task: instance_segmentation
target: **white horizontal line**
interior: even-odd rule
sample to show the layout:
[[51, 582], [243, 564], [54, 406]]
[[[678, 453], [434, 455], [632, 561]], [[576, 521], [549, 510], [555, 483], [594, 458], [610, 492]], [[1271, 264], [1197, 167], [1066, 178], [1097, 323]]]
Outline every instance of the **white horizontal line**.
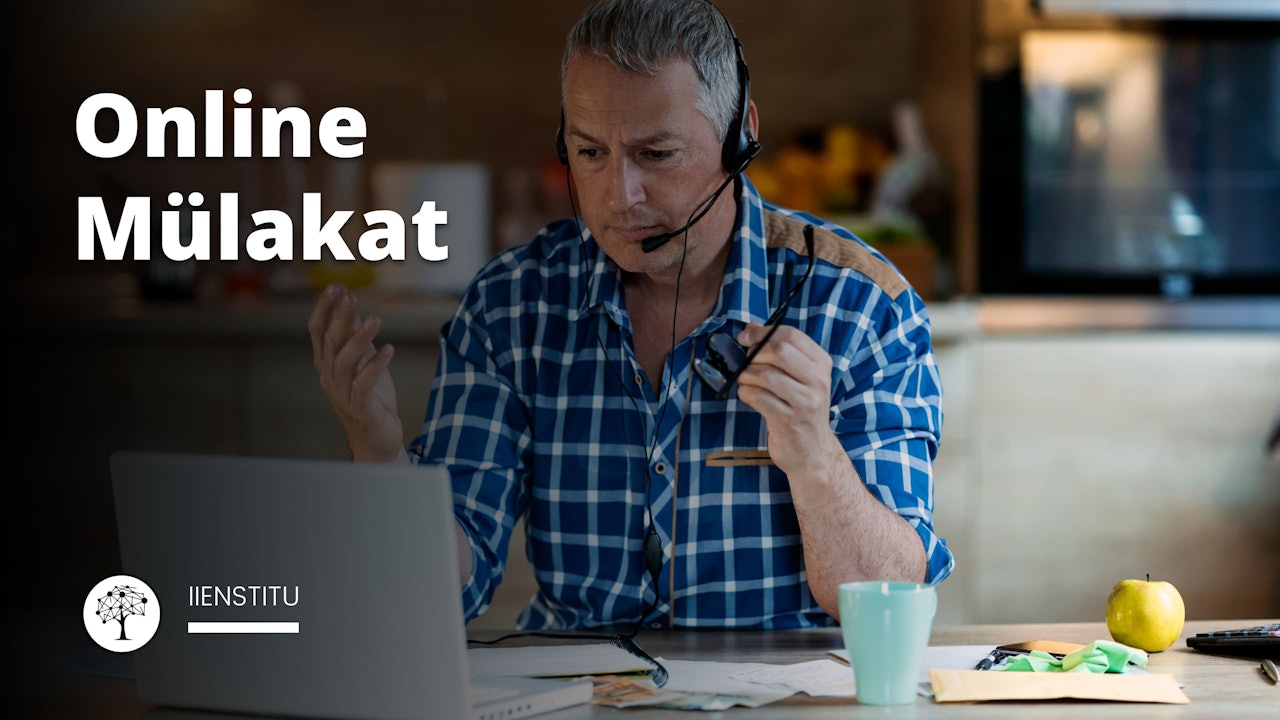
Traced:
[[299, 634], [299, 622], [188, 622], [187, 627], [188, 634]]

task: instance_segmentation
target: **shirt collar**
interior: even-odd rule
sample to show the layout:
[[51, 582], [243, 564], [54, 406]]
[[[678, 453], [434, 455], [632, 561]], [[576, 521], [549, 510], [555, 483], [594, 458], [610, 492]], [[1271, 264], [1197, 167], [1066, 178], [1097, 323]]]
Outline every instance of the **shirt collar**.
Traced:
[[[736, 223], [719, 302], [711, 315], [694, 334], [710, 333], [731, 321], [744, 325], [751, 322], [764, 323], [769, 315], [769, 272], [766, 242], [764, 236], [764, 212], [762, 199], [749, 179], [744, 174], [736, 185], [738, 196]], [[593, 241], [586, 243], [587, 260], [592, 272], [588, 282], [587, 304], [590, 309], [601, 307], [620, 325], [629, 325], [622, 307], [620, 269]], [[585, 225], [579, 222], [583, 240], [593, 239]]]
[[721, 291], [721, 296], [716, 308], [698, 332], [712, 331], [731, 321], [744, 325], [751, 322], [764, 323], [770, 314], [769, 289], [769, 270], [766, 240], [764, 236], [764, 211], [762, 199], [749, 179], [744, 175], [739, 186], [738, 216]]
[[585, 245], [584, 249], [588, 265], [591, 269], [588, 280], [587, 307], [591, 312], [601, 307], [619, 326], [630, 326], [622, 307], [622, 300], [620, 276], [620, 268], [604, 253], [591, 235], [584, 222], [579, 219], [577, 222]]

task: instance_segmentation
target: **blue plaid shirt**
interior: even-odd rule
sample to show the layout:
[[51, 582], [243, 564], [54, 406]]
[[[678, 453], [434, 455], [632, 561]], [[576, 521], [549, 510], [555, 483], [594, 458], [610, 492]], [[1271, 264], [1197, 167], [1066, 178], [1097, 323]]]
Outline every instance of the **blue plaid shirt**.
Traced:
[[[691, 365], [712, 333], [764, 321], [807, 268], [801, 229], [808, 222], [817, 228], [816, 268], [783, 318], [827, 349], [834, 360], [830, 422], [869, 491], [914, 526], [927, 553], [929, 582], [941, 582], [955, 565], [951, 553], [932, 528], [933, 482], [931, 469], [942, 422], [940, 383], [932, 351], [928, 317], [922, 301], [885, 259], [839, 226], [763, 202], [748, 180], [740, 184], [738, 224], [718, 305], [709, 318], [670, 353], [657, 394], [636, 359], [618, 268], [573, 220], [551, 224], [529, 244], [494, 257], [476, 277], [443, 330], [441, 354], [423, 433], [411, 448], [423, 461], [445, 463], [451, 471], [456, 516], [471, 541], [474, 576], [461, 592], [468, 622], [486, 609], [502, 574], [513, 524], [526, 517], [527, 551], [539, 588], [517, 622], [524, 628], [634, 627], [640, 620], [655, 626], [782, 628], [832, 624], [807, 586], [800, 531], [786, 476], [768, 460], [764, 418], [732, 394], [716, 401], [693, 375]], [[666, 555], [656, 588], [644, 566], [643, 545], [651, 507]]]

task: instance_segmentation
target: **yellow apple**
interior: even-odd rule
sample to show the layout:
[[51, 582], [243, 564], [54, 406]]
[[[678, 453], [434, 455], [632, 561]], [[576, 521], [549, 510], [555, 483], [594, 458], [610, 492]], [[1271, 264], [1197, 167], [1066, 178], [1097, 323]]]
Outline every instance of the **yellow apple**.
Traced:
[[1126, 579], [1116, 584], [1110, 592], [1106, 602], [1106, 622], [1108, 630], [1116, 642], [1149, 652], [1159, 652], [1169, 647], [1178, 640], [1182, 632], [1185, 616], [1185, 607], [1179, 592], [1172, 584], [1162, 581], [1151, 582], [1149, 574], [1146, 580]]

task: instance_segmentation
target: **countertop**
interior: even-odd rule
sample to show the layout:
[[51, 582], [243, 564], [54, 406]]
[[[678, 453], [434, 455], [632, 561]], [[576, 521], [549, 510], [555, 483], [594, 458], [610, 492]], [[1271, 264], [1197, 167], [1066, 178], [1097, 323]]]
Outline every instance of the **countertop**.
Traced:
[[[95, 291], [91, 293], [43, 293], [20, 299], [21, 311], [11, 318], [19, 333], [33, 337], [64, 336], [169, 342], [220, 342], [291, 343], [308, 341], [307, 321], [316, 297], [310, 290], [281, 297], [256, 297], [233, 301], [145, 301], [132, 294]], [[1060, 297], [987, 297], [927, 302], [935, 343], [948, 343], [985, 335], [1032, 334], [1159, 330], [1199, 330], [1280, 332], [1280, 295], [1263, 297], [1205, 298], [1173, 301], [1156, 298]], [[377, 312], [384, 322], [380, 337], [388, 341], [409, 344], [434, 343], [457, 303], [457, 295], [359, 292], [362, 312]]]

